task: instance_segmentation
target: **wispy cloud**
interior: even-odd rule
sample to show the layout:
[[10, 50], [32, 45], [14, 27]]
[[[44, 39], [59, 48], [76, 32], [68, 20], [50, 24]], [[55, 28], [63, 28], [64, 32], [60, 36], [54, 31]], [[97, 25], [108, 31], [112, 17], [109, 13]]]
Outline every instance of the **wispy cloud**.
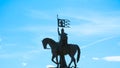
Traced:
[[83, 25], [79, 25], [73, 26], [71, 30], [68, 30], [71, 32], [75, 34], [78, 34], [79, 33], [86, 36], [100, 35], [119, 35], [120, 33], [119, 31], [120, 27], [119, 29], [120, 25], [114, 24], [85, 24]]
[[28, 65], [26, 62], [22, 62], [22, 66], [25, 67]]
[[[120, 30], [120, 23], [119, 25], [120, 19], [120, 13], [119, 11], [109, 12], [101, 12], [97, 11], [85, 10], [84, 12], [77, 8], [76, 9], [72, 8], [71, 9], [67, 9], [60, 12], [60, 17], [64, 17], [69, 19], [70, 17], [71, 21], [70, 23], [73, 24], [69, 26], [73, 27], [68, 31], [71, 33], [76, 34], [74, 35], [78, 34], [77, 35], [79, 34], [87, 36], [96, 35], [119, 35], [120, 33], [119, 28]], [[51, 11], [44, 11], [32, 9], [30, 11], [29, 9], [28, 15], [31, 17], [36, 18], [47, 19], [45, 20], [51, 19], [49, 20], [54, 19], [54, 21], [56, 17], [55, 16], [56, 14], [54, 13], [59, 12], [59, 10]], [[43, 26], [37, 26], [33, 27], [35, 26], [31, 27], [33, 26], [29, 27], [31, 28], [25, 27], [29, 30], [39, 31], [44, 29], [46, 29], [41, 27]], [[85, 22], [87, 23], [82, 23], [81, 20], [87, 21]], [[57, 28], [52, 28], [52, 30], [55, 29], [56, 29]], [[53, 31], [55, 32], [57, 30]], [[74, 10], [71, 10], [72, 9]], [[47, 23], [46, 24], [47, 26]], [[49, 29], [49, 26], [48, 27]], [[38, 27], [40, 28], [37, 28]]]
[[32, 54], [37, 54], [41, 52], [38, 48], [37, 50], [32, 50], [24, 52], [26, 51], [22, 52], [18, 52], [12, 53], [6, 53], [0, 54], [0, 58], [20, 58], [27, 59], [32, 58], [30, 57], [34, 55]]
[[53, 16], [50, 12], [41, 10], [30, 9], [27, 14], [27, 16], [29, 16], [35, 19], [46, 19], [47, 20], [54, 19]]
[[100, 58], [94, 57], [91, 59], [96, 60], [100, 60]]
[[20, 54], [16, 53], [7, 54], [9, 53], [3, 53], [5, 54], [0, 54], [0, 58], [3, 58], [1, 59], [6, 58], [13, 58], [20, 57], [22, 55], [19, 53]]
[[[96, 35], [119, 35], [120, 33], [120, 22], [119, 24], [120, 20], [120, 11], [116, 11], [112, 12], [113, 11], [109, 12], [102, 12], [94, 11], [86, 10], [85, 12], [81, 12], [80, 10], [80, 12], [76, 12], [77, 10], [77, 9], [69, 12], [67, 12], [65, 13], [64, 11], [63, 15], [67, 16], [67, 17], [72, 19], [70, 20], [74, 20], [70, 23], [74, 25], [71, 25], [72, 29], [68, 30], [71, 32], [75, 34], [79, 34], [78, 33], [86, 36], [87, 34], [87, 36]], [[86, 23], [82, 23], [81, 19], [82, 20], [86, 20]], [[75, 20], [75, 24], [74, 22]], [[77, 21], [77, 25], [76, 23]]]
[[101, 60], [102, 60], [110, 62], [120, 62], [120, 56], [108, 56], [106, 57], [105, 57], [100, 58], [96, 57], [91, 58], [96, 61]]
[[109, 37], [103, 38], [94, 42], [91, 43], [83, 46], [80, 48], [83, 49], [91, 46], [95, 46], [94, 45], [102, 42], [110, 39], [114, 38], [114, 35], [113, 37]]
[[108, 61], [113, 61], [120, 62], [120, 56], [107, 56], [109, 57], [104, 57], [101, 59]]
[[46, 68], [54, 68], [56, 66], [52, 65], [47, 65]]
[[[38, 25], [34, 26], [24, 26], [20, 28], [19, 29], [23, 31], [36, 32], [44, 32], [42, 31], [47, 32], [56, 32], [55, 29], [56, 31], [55, 27], [56, 28], [55, 26], [43, 25]], [[49, 30], [48, 31], [48, 29], [49, 29]]]
[[42, 51], [38, 49], [36, 50], [31, 50], [27, 52], [26, 52], [21, 55], [24, 60], [29, 60], [34, 57], [34, 55], [42, 53], [40, 52]]

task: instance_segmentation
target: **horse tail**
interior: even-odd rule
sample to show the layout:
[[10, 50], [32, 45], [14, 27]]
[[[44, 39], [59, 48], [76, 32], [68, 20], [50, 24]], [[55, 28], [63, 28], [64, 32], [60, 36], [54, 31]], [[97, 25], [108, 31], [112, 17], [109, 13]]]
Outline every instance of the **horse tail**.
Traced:
[[81, 52], [79, 46], [77, 45], [78, 52], [77, 57], [77, 63], [78, 63], [80, 56]]

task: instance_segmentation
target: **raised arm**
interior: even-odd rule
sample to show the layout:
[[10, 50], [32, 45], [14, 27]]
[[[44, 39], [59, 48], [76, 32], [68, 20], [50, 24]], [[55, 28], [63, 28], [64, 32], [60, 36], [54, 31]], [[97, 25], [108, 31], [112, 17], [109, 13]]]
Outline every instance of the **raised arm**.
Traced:
[[58, 34], [59, 36], [60, 34], [59, 27], [57, 28]]

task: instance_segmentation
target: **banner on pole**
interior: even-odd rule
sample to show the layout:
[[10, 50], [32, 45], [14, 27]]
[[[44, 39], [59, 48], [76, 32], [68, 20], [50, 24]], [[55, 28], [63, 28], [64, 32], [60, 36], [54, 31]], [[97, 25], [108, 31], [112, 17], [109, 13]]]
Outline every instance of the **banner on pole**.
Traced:
[[58, 21], [58, 27], [61, 27], [70, 28], [69, 25], [71, 24], [67, 23], [71, 21], [67, 19], [57, 19]]

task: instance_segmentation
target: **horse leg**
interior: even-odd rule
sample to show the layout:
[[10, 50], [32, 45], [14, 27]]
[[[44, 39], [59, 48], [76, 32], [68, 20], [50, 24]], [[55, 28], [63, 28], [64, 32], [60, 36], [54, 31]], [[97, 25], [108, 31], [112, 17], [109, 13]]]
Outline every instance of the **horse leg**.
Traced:
[[73, 60], [72, 56], [70, 56], [71, 60], [68, 66], [69, 68]]
[[74, 57], [73, 58], [74, 63], [75, 67], [76, 68], [77, 67], [76, 62]]
[[55, 56], [53, 54], [52, 59], [52, 60], [56, 65], [57, 63], [57, 68], [59, 68], [58, 57], [57, 55], [56, 57], [56, 61], [54, 61]]
[[73, 68], [76, 68], [77, 64], [76, 66], [76, 62], [74, 56], [70, 56], [71, 58], [71, 62], [69, 64], [69, 68], [72, 62], [73, 60], [74, 62], [75, 67]]
[[56, 56], [56, 58], [57, 68], [59, 68], [58, 56]]
[[51, 60], [56, 64], [58, 63], [54, 61], [55, 56], [53, 55]]
[[69, 68], [72, 62], [72, 58], [68, 66], [68, 68]]

